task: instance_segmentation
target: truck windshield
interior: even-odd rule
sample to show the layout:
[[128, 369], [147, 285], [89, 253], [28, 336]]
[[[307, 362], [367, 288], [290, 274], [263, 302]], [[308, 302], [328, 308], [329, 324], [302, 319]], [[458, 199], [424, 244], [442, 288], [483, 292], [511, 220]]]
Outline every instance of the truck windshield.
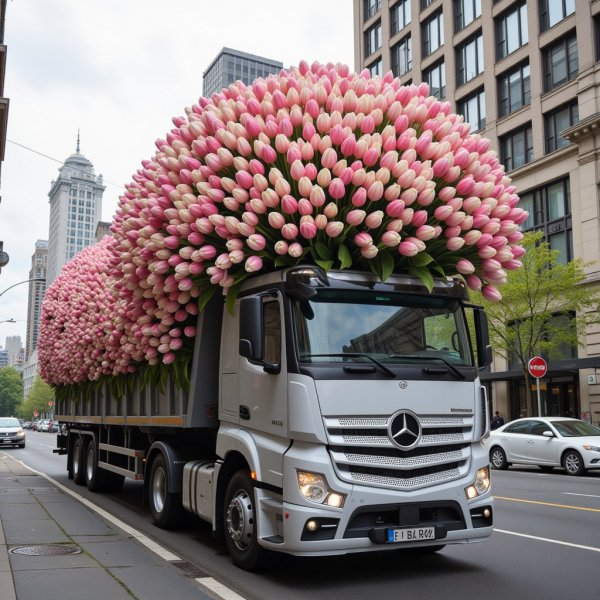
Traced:
[[466, 366], [473, 365], [466, 325], [460, 302], [456, 299], [434, 296], [419, 296], [396, 293], [359, 292], [329, 289], [320, 291], [313, 299], [296, 301], [294, 313], [298, 355], [301, 362], [340, 362], [345, 361], [369, 362], [369, 357], [381, 363], [413, 363], [420, 360]]

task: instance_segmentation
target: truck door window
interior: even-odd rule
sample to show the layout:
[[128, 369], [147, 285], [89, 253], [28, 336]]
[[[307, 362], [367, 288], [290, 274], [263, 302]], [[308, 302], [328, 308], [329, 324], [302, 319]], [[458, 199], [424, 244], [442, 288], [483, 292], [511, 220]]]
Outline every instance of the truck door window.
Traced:
[[281, 358], [281, 320], [279, 304], [277, 300], [269, 299], [264, 301], [263, 306], [263, 311], [264, 333], [265, 337], [264, 342], [264, 360], [268, 363], [275, 366], [280, 364]]

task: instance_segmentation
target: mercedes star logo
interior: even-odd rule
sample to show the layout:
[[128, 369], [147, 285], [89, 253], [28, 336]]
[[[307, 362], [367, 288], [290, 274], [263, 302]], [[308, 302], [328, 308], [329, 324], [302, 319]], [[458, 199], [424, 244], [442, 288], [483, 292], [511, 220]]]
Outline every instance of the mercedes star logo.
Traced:
[[416, 415], [410, 411], [402, 410], [394, 414], [391, 418], [388, 427], [388, 435], [393, 444], [400, 449], [407, 450], [416, 446], [420, 439], [421, 435], [421, 425]]

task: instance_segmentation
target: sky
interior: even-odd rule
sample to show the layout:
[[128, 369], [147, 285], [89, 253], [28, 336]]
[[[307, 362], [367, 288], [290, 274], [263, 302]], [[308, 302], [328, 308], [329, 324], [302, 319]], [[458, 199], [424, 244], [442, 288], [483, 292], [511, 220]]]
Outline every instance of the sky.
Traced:
[[[35, 240], [48, 238], [49, 203], [48, 196], [52, 181], [58, 178], [60, 164], [74, 152], [80, 129], [81, 151], [93, 164], [96, 175], [103, 174], [105, 187], [102, 220], [111, 222], [120, 193], [143, 161], [154, 154], [154, 142], [173, 127], [171, 117], [183, 115], [185, 107], [196, 103], [202, 92], [202, 74], [224, 46], [280, 61], [287, 67], [303, 61], [342, 62], [355, 70], [353, 40], [353, 2], [349, 0], [255, 0], [83, 0], [9, 0], [6, 12], [5, 39], [7, 54], [4, 96], [10, 99], [5, 159], [1, 168], [0, 238], [11, 260], [0, 274], [0, 346], [4, 346], [6, 336], [19, 335], [25, 346], [28, 284], [19, 285], [3, 293], [9, 286], [28, 279]], [[1, 322], [13, 318], [17, 323]]]

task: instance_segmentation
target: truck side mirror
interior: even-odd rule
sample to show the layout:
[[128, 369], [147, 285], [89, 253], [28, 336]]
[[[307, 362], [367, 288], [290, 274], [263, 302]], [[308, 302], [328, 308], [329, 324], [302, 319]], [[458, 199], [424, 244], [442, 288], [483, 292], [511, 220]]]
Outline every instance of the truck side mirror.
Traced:
[[239, 354], [244, 357], [252, 361], [261, 362], [264, 360], [264, 333], [262, 299], [256, 296], [242, 298], [240, 302], [239, 343]]
[[483, 309], [479, 308], [474, 308], [473, 313], [474, 316], [478, 363], [478, 367], [483, 368], [491, 364], [493, 360], [492, 349], [489, 340], [489, 331], [487, 317]]

